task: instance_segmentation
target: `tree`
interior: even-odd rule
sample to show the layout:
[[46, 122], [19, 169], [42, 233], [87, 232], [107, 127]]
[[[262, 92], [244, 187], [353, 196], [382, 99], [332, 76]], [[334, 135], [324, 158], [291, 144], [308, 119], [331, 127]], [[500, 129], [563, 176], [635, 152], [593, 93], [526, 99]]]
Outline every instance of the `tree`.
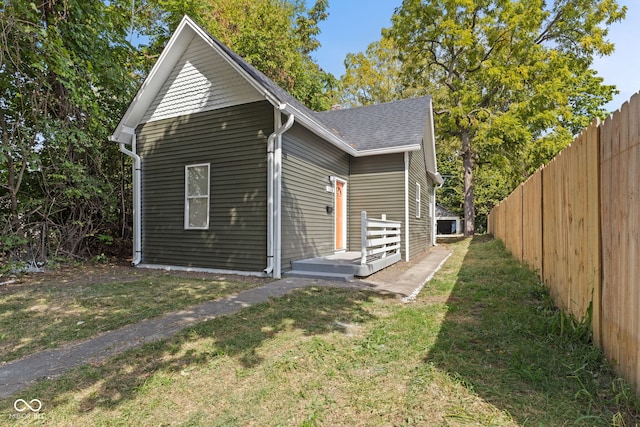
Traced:
[[546, 140], [562, 145], [587, 115], [603, 114], [600, 106], [612, 97], [614, 87], [604, 86], [590, 68], [593, 56], [611, 54], [614, 45], [607, 41], [607, 26], [623, 18], [627, 9], [619, 6], [615, 0], [556, 0], [549, 6], [542, 0], [405, 0], [392, 19], [392, 27], [386, 34], [395, 41], [400, 53], [405, 78], [416, 87], [434, 85], [440, 89], [435, 96], [437, 127], [442, 134], [458, 138], [463, 169], [465, 235], [472, 235], [475, 229], [474, 171], [478, 165], [488, 164], [493, 157], [502, 156], [523, 171], [528, 168], [523, 161], [525, 153], [535, 156], [536, 150], [528, 149], [533, 141]]
[[105, 146], [106, 139], [136, 85], [128, 64], [133, 58], [126, 34], [123, 9], [115, 2], [106, 3], [100, 0], [48, 0], [35, 3], [24, 0], [14, 0], [0, 4], [0, 190], [0, 216], [3, 221], [0, 254], [29, 255], [30, 259], [45, 260], [49, 251], [75, 255], [88, 248], [90, 238], [101, 233], [109, 234], [113, 222], [117, 220], [117, 193], [112, 184], [120, 170], [116, 147], [112, 144]]
[[398, 57], [398, 51], [392, 39], [384, 38], [369, 45], [365, 53], [349, 53], [344, 61], [346, 72], [341, 79], [341, 102], [350, 106], [360, 106], [388, 102], [428, 93], [428, 88], [411, 88], [406, 86], [402, 74], [402, 64]]

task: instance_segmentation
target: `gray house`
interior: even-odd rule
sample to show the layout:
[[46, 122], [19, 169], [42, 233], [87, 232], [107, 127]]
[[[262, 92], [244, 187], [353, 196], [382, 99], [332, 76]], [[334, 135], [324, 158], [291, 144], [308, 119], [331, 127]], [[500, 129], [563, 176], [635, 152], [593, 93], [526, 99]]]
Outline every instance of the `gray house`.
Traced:
[[[337, 255], [341, 263], [348, 259], [358, 265], [355, 275], [365, 275], [400, 259], [408, 260], [435, 243], [435, 187], [443, 181], [436, 168], [431, 98], [424, 97], [367, 107], [314, 113], [185, 16], [110, 138], [120, 145], [121, 151], [134, 159], [134, 264], [142, 267], [183, 269], [272, 276], [278, 278], [302, 268], [296, 265], [300, 260]], [[364, 244], [384, 249], [362, 252]]]

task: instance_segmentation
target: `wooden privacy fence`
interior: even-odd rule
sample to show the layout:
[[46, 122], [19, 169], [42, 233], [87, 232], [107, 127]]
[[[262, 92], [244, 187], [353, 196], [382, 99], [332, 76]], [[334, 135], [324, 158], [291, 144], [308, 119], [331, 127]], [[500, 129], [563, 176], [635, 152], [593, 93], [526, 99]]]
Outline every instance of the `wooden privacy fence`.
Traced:
[[581, 320], [592, 309], [591, 324], [596, 345], [600, 346], [621, 375], [640, 391], [640, 93], [636, 95], [602, 123], [594, 122], [569, 146], [548, 164], [540, 169], [490, 212], [488, 223], [489, 232], [503, 241], [507, 249], [522, 262], [538, 272], [558, 306]]

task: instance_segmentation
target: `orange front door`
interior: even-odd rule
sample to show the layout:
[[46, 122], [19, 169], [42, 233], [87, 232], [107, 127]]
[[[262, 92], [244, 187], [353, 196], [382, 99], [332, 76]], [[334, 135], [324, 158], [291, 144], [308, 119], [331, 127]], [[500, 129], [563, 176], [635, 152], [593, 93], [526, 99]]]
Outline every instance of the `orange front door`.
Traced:
[[346, 183], [343, 181], [336, 180], [335, 187], [335, 250], [346, 250]]

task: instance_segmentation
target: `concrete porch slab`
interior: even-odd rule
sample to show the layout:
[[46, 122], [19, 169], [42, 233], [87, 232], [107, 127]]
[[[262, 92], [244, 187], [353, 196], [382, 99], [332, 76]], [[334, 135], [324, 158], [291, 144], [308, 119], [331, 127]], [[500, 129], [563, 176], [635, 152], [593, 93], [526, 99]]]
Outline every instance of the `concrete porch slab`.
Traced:
[[[348, 275], [360, 277], [366, 277], [401, 260], [401, 256], [399, 253], [389, 254], [385, 257], [381, 257], [369, 260], [365, 265], [361, 265], [361, 256], [360, 252], [349, 252], [336, 253], [332, 255], [301, 260], [292, 261], [292, 270], [283, 274], [287, 277], [305, 277], [323, 278], [323, 273]], [[309, 273], [316, 273], [316, 276], [310, 276]], [[331, 280], [331, 276], [326, 276], [327, 279]], [[302, 272], [306, 273], [302, 276]]]

